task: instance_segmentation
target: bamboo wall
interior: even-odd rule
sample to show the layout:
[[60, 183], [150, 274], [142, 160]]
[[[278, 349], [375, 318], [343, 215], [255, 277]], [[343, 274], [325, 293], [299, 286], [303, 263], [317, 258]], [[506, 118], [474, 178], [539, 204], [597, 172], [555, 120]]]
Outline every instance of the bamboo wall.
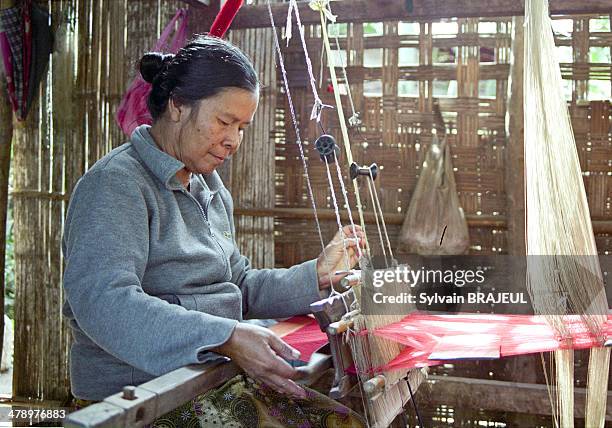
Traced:
[[41, 86], [37, 103], [25, 123], [16, 125], [14, 141], [13, 188], [14, 210], [16, 303], [15, 312], [15, 357], [13, 381], [13, 395], [19, 399], [65, 400], [69, 394], [69, 384], [67, 360], [71, 334], [60, 312], [63, 300], [61, 285], [62, 263], [60, 243], [64, 215], [71, 190], [78, 179], [98, 158], [126, 140], [112, 117], [133, 73], [134, 64], [143, 52], [151, 48], [161, 29], [184, 3], [177, 0], [62, 0], [41, 3], [50, 7], [56, 40], [47, 78]]
[[[270, 207], [275, 205], [275, 147], [273, 133], [278, 95], [273, 34], [270, 28], [230, 31], [229, 40], [241, 47], [244, 52], [250, 57], [258, 73], [261, 84], [261, 94], [258, 108], [252, 124], [246, 132], [239, 150], [231, 160], [229, 177], [225, 179], [225, 184], [232, 191], [235, 207], [246, 208]], [[274, 220], [268, 217], [235, 216], [235, 225], [237, 232], [236, 239], [242, 253], [249, 257], [253, 267], [262, 268], [271, 268], [275, 266], [274, 253]]]
[[[396, 22], [348, 24], [345, 28], [333, 27], [329, 30], [339, 34], [339, 45], [346, 62], [348, 79], [355, 104], [364, 124], [359, 128], [349, 131], [354, 158], [361, 164], [376, 162], [381, 166], [380, 178], [375, 181], [384, 211], [390, 219], [406, 211], [431, 139], [432, 106], [435, 98], [439, 100], [444, 119], [451, 128], [450, 143], [460, 201], [470, 223], [471, 254], [505, 254], [508, 250], [506, 219], [509, 201], [504, 176], [518, 165], [507, 164], [505, 119], [506, 115], [512, 22], [511, 18], [492, 19], [461, 19], [442, 22]], [[562, 73], [570, 87], [570, 109], [600, 253], [612, 252], [610, 221], [612, 217], [612, 151], [609, 101], [588, 102], [588, 82], [595, 80], [610, 88], [610, 59], [605, 63], [592, 63], [592, 48], [611, 48], [612, 35], [611, 31], [590, 31], [589, 21], [597, 17], [582, 16], [578, 18], [558, 17], [570, 22], [570, 33], [556, 33], [557, 45], [572, 47], [571, 57], [562, 59]], [[312, 144], [321, 132], [309, 118], [313, 101], [299, 37], [295, 36], [284, 50], [291, 89], [300, 122], [318, 207], [330, 210], [333, 206], [325, 171]], [[309, 208], [304, 177], [296, 172], [302, 170], [286, 98], [280, 96], [278, 108], [286, 120], [277, 127], [277, 208]], [[313, 222], [296, 219], [276, 219], [276, 261], [278, 266], [287, 266], [318, 254], [320, 247]], [[326, 57], [321, 58], [322, 45], [320, 25], [306, 27], [308, 48], [316, 77], [323, 76], [323, 82], [319, 91], [324, 103], [334, 105], [333, 94], [325, 91], [330, 81]], [[324, 112], [323, 128], [341, 141], [336, 111]], [[381, 252], [375, 225], [370, 225], [369, 237], [374, 251]], [[331, 237], [336, 228], [335, 219], [322, 224], [326, 236]], [[365, 184], [361, 196], [367, 211], [373, 211]], [[397, 221], [389, 227], [392, 243], [396, 240], [400, 225]], [[344, 112], [351, 113], [348, 96], [342, 95]], [[343, 172], [348, 169], [343, 158]], [[336, 181], [336, 195], [341, 195]]]

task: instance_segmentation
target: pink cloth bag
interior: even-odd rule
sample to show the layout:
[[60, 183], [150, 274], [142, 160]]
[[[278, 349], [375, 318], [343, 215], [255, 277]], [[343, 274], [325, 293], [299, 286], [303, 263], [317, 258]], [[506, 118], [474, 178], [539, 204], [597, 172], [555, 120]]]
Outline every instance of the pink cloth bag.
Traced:
[[[147, 98], [151, 89], [151, 84], [145, 81], [139, 71], [137, 75], [130, 85], [117, 109], [116, 120], [123, 132], [129, 137], [137, 126], [143, 124], [152, 124], [152, 119], [147, 107]], [[164, 29], [160, 37], [154, 46], [153, 51], [158, 52], [166, 52], [175, 53], [186, 43], [187, 37], [187, 9], [179, 9], [176, 14]], [[171, 41], [170, 36], [174, 30], [174, 36]]]

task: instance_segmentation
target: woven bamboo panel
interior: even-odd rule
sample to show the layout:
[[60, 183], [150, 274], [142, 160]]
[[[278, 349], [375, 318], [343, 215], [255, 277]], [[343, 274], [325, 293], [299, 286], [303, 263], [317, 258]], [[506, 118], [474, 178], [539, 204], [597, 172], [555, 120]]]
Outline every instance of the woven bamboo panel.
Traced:
[[[233, 195], [234, 205], [243, 208], [269, 207], [274, 206], [275, 190], [275, 165], [273, 128], [275, 119], [278, 92], [276, 85], [276, 77], [273, 34], [271, 28], [238, 30], [230, 32], [230, 41], [239, 46], [251, 59], [258, 73], [262, 88], [258, 109], [253, 120], [255, 124], [247, 129], [239, 150], [232, 158], [229, 177], [223, 179]], [[249, 258], [254, 268], [274, 268], [274, 220], [268, 217], [235, 216], [236, 240], [241, 252]]]
[[[460, 201], [467, 216], [505, 219], [507, 199], [504, 181], [506, 138], [505, 122], [511, 41], [511, 18], [494, 19], [461, 19], [442, 22], [394, 22], [338, 25], [330, 28], [331, 34], [337, 34], [341, 53], [335, 55], [336, 66], [344, 62], [356, 110], [363, 122], [361, 126], [349, 130], [354, 161], [364, 165], [376, 162], [381, 168], [380, 178], [376, 180], [376, 188], [385, 214], [406, 213], [426, 153], [432, 138], [433, 104], [437, 99], [450, 133], [449, 137]], [[589, 89], [594, 79], [610, 86], [610, 62], [593, 64], [593, 47], [607, 49], [609, 56], [612, 34], [609, 29], [589, 27], [589, 22], [602, 17], [559, 17], [570, 22], [570, 34], [555, 33], [558, 46], [572, 47], [572, 63], [562, 63], [561, 70], [571, 89], [568, 99], [593, 220], [610, 220], [612, 197], [612, 145], [609, 101], [592, 101]], [[319, 160], [313, 141], [324, 131], [333, 135], [343, 144], [335, 110], [324, 110], [321, 130], [309, 118], [314, 99], [309, 84], [302, 47], [294, 24], [293, 38], [283, 49], [291, 90], [299, 122], [317, 207], [333, 210], [333, 200], [324, 163]], [[277, 163], [276, 207], [309, 207], [305, 178], [286, 98], [279, 96], [278, 115], [285, 120], [276, 129]], [[276, 265], [287, 266], [320, 253], [320, 244], [313, 222], [276, 220]], [[321, 26], [306, 26], [307, 44], [316, 77], [322, 79], [318, 93], [325, 104], [334, 104], [333, 94], [329, 90], [328, 58], [322, 55]], [[497, 254], [506, 252], [506, 229], [471, 226], [470, 230], [471, 254]], [[349, 193], [349, 205], [355, 209], [355, 200], [347, 175], [348, 167], [344, 156], [340, 162]], [[612, 251], [610, 235], [599, 234], [596, 239], [601, 253]], [[368, 232], [373, 250], [381, 252], [376, 225], [369, 225]], [[372, 210], [372, 203], [364, 182], [360, 196], [367, 212]], [[341, 96], [346, 117], [353, 113], [345, 89]], [[327, 240], [338, 229], [334, 221], [322, 227]], [[395, 243], [400, 225], [389, 227], [391, 242]], [[336, 197], [342, 199], [337, 178], [332, 169]], [[337, 74], [344, 85], [341, 68], [337, 67]], [[330, 42], [335, 51], [334, 37]]]

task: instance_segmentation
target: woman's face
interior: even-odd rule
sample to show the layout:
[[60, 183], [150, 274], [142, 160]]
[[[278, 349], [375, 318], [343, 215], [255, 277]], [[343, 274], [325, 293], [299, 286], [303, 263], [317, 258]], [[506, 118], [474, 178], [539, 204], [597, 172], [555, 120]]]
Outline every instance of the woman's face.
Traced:
[[192, 173], [209, 174], [222, 164], [226, 158], [234, 154], [240, 145], [245, 129], [252, 121], [258, 105], [259, 93], [239, 88], [230, 87], [223, 90], [214, 96], [203, 100], [192, 109], [188, 107], [182, 107], [185, 119], [180, 129], [176, 151], [176, 157], [185, 164], [187, 170]]

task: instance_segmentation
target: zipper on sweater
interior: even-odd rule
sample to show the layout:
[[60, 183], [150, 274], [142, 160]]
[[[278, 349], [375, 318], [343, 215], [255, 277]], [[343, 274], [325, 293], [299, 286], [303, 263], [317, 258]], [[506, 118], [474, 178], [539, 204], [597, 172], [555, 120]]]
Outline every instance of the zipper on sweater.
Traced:
[[[210, 190], [208, 186], [199, 174], [196, 174], [195, 176], [197, 180], [202, 187], [202, 188], [208, 190], [210, 193]], [[211, 193], [210, 197], [205, 201], [205, 205], [204, 209], [207, 214], [208, 210], [208, 209], [212, 200], [214, 196], [215, 195]]]
[[[179, 190], [184, 194], [196, 204], [205, 221], [208, 226], [211, 236], [220, 249], [223, 256], [226, 261], [226, 270], [231, 278], [231, 269], [229, 259], [226, 254], [218, 240], [216, 238], [212, 229], [212, 226], [209, 220], [203, 207], [190, 192], [183, 188]], [[208, 207], [210, 203], [215, 195], [211, 195], [207, 204]]]
[[213, 237], [214, 237], [214, 232], [213, 234], [212, 228], [205, 211], [201, 204], [197, 201], [193, 195], [185, 189], [180, 189], [180, 191], [193, 201], [197, 206], [205, 221], [209, 227], [210, 232]]

